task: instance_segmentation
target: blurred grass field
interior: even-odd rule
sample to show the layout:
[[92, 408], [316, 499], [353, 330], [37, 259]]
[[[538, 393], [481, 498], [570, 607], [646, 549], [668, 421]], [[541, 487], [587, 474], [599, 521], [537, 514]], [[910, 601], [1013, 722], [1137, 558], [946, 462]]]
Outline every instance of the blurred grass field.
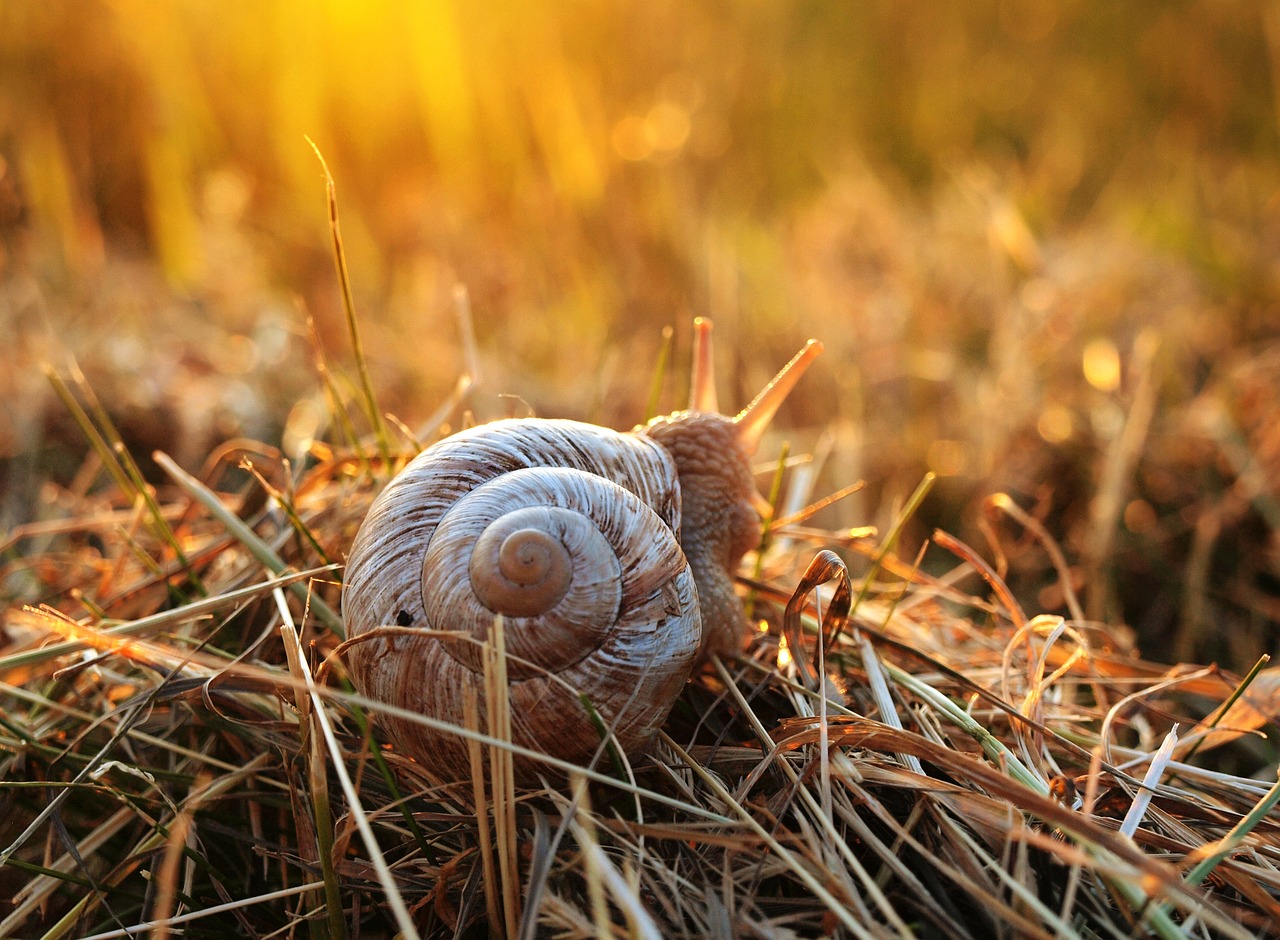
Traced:
[[[0, 393], [0, 519], [6, 527], [57, 514], [58, 487], [73, 486], [88, 449], [40, 371], [77, 362], [140, 455], [161, 447], [192, 468], [223, 440], [245, 435], [294, 449], [325, 430], [326, 408], [305, 323], [312, 316], [328, 356], [350, 361], [329, 248], [322, 173], [303, 135], [313, 138], [333, 169], [368, 359], [384, 406], [414, 427], [447, 397], [464, 366], [450, 298], [459, 283], [471, 292], [483, 378], [469, 404], [482, 419], [522, 408], [627, 427], [640, 419], [663, 325], [673, 324], [682, 350], [693, 315], [716, 319], [726, 405], [740, 405], [806, 337], [822, 338], [829, 351], [778, 422], [797, 450], [827, 453], [820, 490], [866, 478], [868, 489], [829, 511], [828, 525], [885, 525], [928, 469], [941, 479], [907, 536], [917, 545], [938, 525], [981, 545], [985, 498], [1004, 490], [1062, 541], [1094, 618], [1134, 627], [1148, 656], [1248, 666], [1280, 639], [1279, 491], [1280, 159], [1277, 100], [1280, 6], [1234, 0], [1117, 4], [1063, 0], [942, 5], [762, 3], [223, 3], [61, 2], [0, 5]], [[1015, 524], [995, 518], [1015, 589], [1050, 610], [1062, 603], [1047, 557]], [[5, 595], [30, 601], [31, 584], [10, 556]], [[674, 380], [663, 407], [680, 404]]]

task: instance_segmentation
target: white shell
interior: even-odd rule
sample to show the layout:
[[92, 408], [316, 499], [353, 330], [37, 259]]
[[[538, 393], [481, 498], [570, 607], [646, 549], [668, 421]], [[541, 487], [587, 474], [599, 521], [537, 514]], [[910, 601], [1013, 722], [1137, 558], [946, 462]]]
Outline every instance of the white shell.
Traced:
[[[467, 689], [483, 689], [479, 643], [436, 637], [431, 631], [462, 631], [484, 641], [497, 611], [504, 611], [513, 739], [519, 745], [579, 763], [589, 760], [601, 741], [577, 694], [584, 694], [630, 754], [648, 748], [693, 668], [701, 640], [696, 588], [679, 543], [680, 495], [673, 463], [663, 448], [645, 438], [576, 422], [528, 419], [496, 422], [442, 440], [414, 459], [376, 499], [352, 546], [345, 577], [343, 612], [351, 638], [380, 626], [406, 626], [418, 632], [395, 631], [353, 645], [348, 656], [355, 683], [367, 696], [461, 725]], [[386, 715], [379, 719], [397, 744], [442, 779], [462, 779], [470, 774], [466, 740]], [[498, 532], [520, 535], [505, 551], [514, 582], [474, 588], [471, 575], [491, 572], [504, 543]], [[555, 574], [566, 559], [574, 565], [571, 578]], [[539, 768], [520, 765], [525, 777]]]

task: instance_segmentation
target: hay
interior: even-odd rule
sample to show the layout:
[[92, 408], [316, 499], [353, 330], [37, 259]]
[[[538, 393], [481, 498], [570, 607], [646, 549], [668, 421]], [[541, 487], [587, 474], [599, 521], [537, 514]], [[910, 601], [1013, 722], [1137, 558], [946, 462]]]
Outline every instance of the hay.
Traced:
[[[933, 539], [953, 561], [934, 576], [894, 552], [896, 536], [817, 531], [801, 511], [771, 528], [768, 552], [742, 578], [762, 627], [739, 659], [711, 664], [686, 687], [655, 753], [570, 773], [549, 763], [546, 786], [528, 790], [482, 770], [511, 745], [480, 733], [479, 710], [463, 733], [476, 743], [475, 779], [436, 782], [378, 739], [378, 705], [348, 691], [340, 671], [339, 562], [373, 494], [392, 471], [372, 445], [356, 452], [316, 444], [301, 471], [267, 448], [224, 448], [198, 479], [157, 454], [170, 482], [151, 495], [89, 407], [86, 413], [108, 443], [91, 460], [118, 464], [105, 493], [58, 493], [59, 518], [21, 528], [7, 540], [5, 581], [39, 602], [7, 612], [0, 663], [0, 834], [0, 936], [259, 936], [535, 936], [1258, 936], [1280, 926], [1280, 856], [1273, 782], [1227, 773], [1220, 758], [1275, 716], [1275, 672], [1263, 669], [1222, 717], [1241, 680], [1214, 669], [1165, 669], [1110, 647], [1106, 627], [1052, 614], [1028, 616], [981, 553], [942, 532]], [[1010, 528], [1035, 524], [1006, 499], [989, 504]], [[1041, 530], [1032, 534], [1054, 558], [1063, 555]]]

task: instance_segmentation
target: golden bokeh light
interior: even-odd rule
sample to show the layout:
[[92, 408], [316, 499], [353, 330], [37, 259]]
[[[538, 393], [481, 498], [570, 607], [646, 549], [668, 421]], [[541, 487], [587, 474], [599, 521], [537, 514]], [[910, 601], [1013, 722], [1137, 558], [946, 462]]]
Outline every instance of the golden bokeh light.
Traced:
[[1074, 421], [1070, 410], [1061, 405], [1051, 404], [1044, 409], [1038, 417], [1036, 426], [1039, 434], [1048, 444], [1059, 444], [1069, 440], [1074, 432]]
[[1084, 377], [1089, 384], [1100, 391], [1109, 392], [1115, 391], [1119, 387], [1121, 379], [1121, 363], [1118, 349], [1110, 339], [1098, 338], [1090, 341], [1085, 345], [1082, 355], [1082, 366]]

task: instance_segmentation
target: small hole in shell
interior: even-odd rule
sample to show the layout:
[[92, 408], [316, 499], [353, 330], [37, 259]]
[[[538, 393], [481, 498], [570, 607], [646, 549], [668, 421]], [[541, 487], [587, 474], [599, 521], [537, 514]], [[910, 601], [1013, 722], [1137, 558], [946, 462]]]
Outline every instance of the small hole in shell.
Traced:
[[398, 626], [405, 627], [410, 626], [413, 622], [413, 616], [403, 609], [398, 611], [396, 618], [396, 623]]

